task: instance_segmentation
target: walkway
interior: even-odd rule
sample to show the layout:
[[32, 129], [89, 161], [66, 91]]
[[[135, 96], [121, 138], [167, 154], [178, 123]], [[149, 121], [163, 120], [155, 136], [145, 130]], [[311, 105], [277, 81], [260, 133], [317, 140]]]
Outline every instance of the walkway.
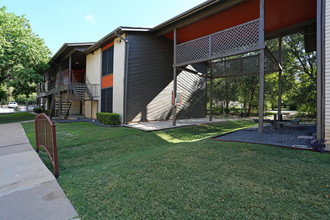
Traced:
[[32, 219], [36, 220], [53, 219], [72, 219], [78, 215], [68, 199], [52, 174], [45, 166], [30, 144], [20, 123], [12, 123], [10, 124], [0, 124], [0, 219]]

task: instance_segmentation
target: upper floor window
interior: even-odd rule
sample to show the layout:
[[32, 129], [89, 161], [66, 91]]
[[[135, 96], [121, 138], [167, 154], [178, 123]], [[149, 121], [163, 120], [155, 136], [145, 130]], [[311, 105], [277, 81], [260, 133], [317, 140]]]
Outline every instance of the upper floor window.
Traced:
[[109, 74], [113, 74], [113, 67], [114, 49], [112, 45], [111, 47], [110, 47], [103, 51], [102, 56], [102, 76], [109, 75]]

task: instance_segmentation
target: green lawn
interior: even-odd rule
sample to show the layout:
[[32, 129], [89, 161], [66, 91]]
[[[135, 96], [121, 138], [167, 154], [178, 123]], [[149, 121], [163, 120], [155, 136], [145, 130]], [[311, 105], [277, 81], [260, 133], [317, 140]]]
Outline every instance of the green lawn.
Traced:
[[34, 120], [35, 117], [36, 116], [28, 112], [19, 112], [17, 113], [10, 113], [0, 114], [0, 124], [9, 123], [25, 121], [30, 120]]
[[[180, 128], [157, 132], [144, 132], [128, 128], [105, 128], [86, 123], [57, 124], [58, 155], [60, 176], [58, 181], [78, 212], [82, 219], [162, 219], [276, 219], [330, 219], [330, 213], [330, 171], [330, 155], [318, 153], [286, 149], [262, 145], [214, 141], [209, 137], [252, 125], [250, 121], [236, 121]], [[34, 144], [34, 125], [30, 123], [23, 125], [32, 144]], [[41, 157], [51, 169], [50, 163], [45, 153], [41, 152]]]

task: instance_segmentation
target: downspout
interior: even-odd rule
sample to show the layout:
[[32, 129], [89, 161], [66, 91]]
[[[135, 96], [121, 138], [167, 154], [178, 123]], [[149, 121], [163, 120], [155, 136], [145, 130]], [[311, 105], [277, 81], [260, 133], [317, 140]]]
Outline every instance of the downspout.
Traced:
[[[116, 29], [115, 34], [115, 35], [125, 42], [126, 46], [125, 48], [126, 50], [125, 64], [124, 75], [124, 92], [123, 109], [123, 124], [127, 124], [127, 91], [128, 79], [127, 81], [128, 75], [128, 68], [129, 50], [129, 44], [128, 40], [124, 38], [116, 32], [118, 31]], [[126, 37], [127, 39], [127, 36]]]

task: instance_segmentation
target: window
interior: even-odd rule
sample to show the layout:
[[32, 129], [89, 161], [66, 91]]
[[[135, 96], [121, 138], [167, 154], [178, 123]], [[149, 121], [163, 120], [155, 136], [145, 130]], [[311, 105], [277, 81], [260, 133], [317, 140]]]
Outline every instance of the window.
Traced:
[[102, 76], [108, 75], [113, 73], [113, 65], [114, 51], [114, 47], [112, 46], [107, 49], [103, 51], [102, 56]]
[[110, 87], [101, 90], [101, 112], [108, 112], [112, 113], [112, 109], [113, 93], [113, 89], [114, 88]]

